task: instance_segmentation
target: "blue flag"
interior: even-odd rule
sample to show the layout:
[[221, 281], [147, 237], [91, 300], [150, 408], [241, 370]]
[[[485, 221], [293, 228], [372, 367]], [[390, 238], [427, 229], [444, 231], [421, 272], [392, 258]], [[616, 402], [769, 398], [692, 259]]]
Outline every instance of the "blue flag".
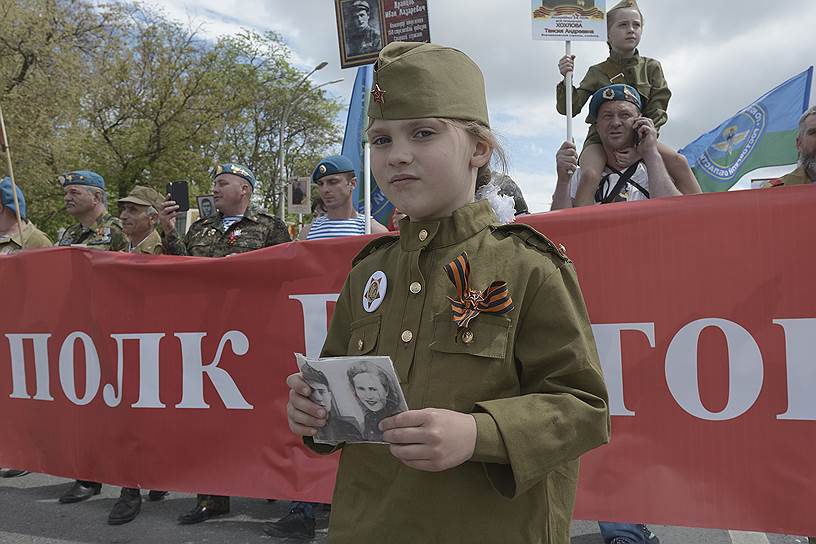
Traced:
[[[368, 125], [368, 102], [373, 82], [373, 65], [367, 65], [358, 68], [352, 93], [342, 148], [342, 155], [350, 159], [355, 168], [357, 183], [352, 198], [358, 212], [363, 213], [364, 209], [363, 177], [365, 132]], [[371, 183], [371, 211], [372, 217], [383, 225], [387, 224], [392, 212], [393, 207], [377, 185], [372, 174]]]
[[811, 90], [813, 67], [806, 70], [772, 90], [713, 130], [703, 135], [679, 151], [688, 161], [704, 192], [716, 192], [727, 191], [744, 175], [759, 168], [792, 164], [797, 161], [798, 155], [795, 144], [800, 116], [807, 110]]

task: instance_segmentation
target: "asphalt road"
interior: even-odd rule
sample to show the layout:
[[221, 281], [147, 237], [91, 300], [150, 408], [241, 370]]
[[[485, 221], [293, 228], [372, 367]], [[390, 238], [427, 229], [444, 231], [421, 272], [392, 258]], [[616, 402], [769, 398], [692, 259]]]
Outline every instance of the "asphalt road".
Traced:
[[[173, 493], [165, 500], [155, 503], [143, 501], [141, 514], [133, 521], [123, 526], [109, 526], [106, 522], [108, 514], [119, 494], [119, 488], [104, 486], [101, 494], [83, 503], [68, 505], [58, 504], [57, 497], [70, 486], [71, 480], [44, 475], [35, 474], [13, 479], [0, 479], [0, 544], [274, 544], [297, 541], [270, 538], [263, 534], [263, 524], [277, 519], [286, 514], [287, 502], [269, 502], [257, 499], [232, 498], [231, 515], [216, 518], [195, 526], [179, 526], [176, 521], [177, 516], [192, 508], [195, 500], [193, 495]], [[651, 526], [663, 544], [807, 544], [807, 539], [802, 537], [656, 526]], [[571, 544], [603, 544], [595, 522], [577, 521], [573, 523]], [[327, 543], [328, 513], [319, 513], [316, 544]]]

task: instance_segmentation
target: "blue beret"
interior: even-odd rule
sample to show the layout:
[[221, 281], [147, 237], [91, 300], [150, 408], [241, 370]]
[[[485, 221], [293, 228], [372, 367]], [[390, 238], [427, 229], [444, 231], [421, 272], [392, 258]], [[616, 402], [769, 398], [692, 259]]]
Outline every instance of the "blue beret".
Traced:
[[[0, 183], [0, 199], [3, 207], [7, 207], [16, 211], [12, 189], [11, 177], [4, 177]], [[26, 218], [26, 202], [22, 191], [19, 186], [16, 186], [17, 199], [18, 199], [20, 210], [19, 210], [21, 218]]]
[[247, 181], [254, 190], [257, 183], [254, 173], [247, 167], [233, 163], [226, 163], [217, 166], [213, 172], [213, 179], [222, 174], [232, 174], [240, 177]]
[[601, 88], [593, 94], [590, 102], [589, 115], [591, 121], [596, 122], [599, 108], [604, 103], [612, 101], [627, 101], [637, 106], [638, 110], [642, 110], [642, 100], [638, 91], [631, 86], [624, 84], [615, 84]]
[[75, 171], [64, 174], [58, 177], [58, 180], [63, 187], [71, 185], [82, 185], [94, 187], [105, 190], [105, 183], [103, 177], [94, 172], [85, 170]]
[[344, 156], [340, 155], [326, 157], [319, 162], [312, 175], [312, 181], [315, 182], [323, 177], [336, 174], [352, 172], [356, 172], [351, 160]]

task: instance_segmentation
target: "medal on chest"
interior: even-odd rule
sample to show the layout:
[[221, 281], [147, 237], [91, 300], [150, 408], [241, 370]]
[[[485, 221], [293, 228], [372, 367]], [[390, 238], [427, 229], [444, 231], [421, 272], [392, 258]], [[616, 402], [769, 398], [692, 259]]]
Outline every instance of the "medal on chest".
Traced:
[[513, 303], [506, 282], [498, 280], [491, 283], [485, 291], [470, 288], [470, 275], [471, 269], [467, 253], [465, 251], [443, 268], [457, 290], [457, 297], [447, 297], [451, 303], [452, 317], [453, 322], [457, 324], [457, 341], [460, 337], [465, 344], [473, 341], [474, 335], [470, 328], [471, 321], [478, 317], [482, 313], [492, 313], [498, 315], [503, 315], [513, 310]]
[[374, 312], [381, 304], [385, 297], [387, 289], [387, 279], [383, 271], [378, 271], [373, 273], [367, 282], [363, 291], [362, 298], [362, 305], [364, 310], [369, 313]]
[[238, 239], [242, 234], [242, 230], [241, 229], [237, 229], [233, 231], [232, 231], [228, 237], [227, 240], [227, 244], [230, 246], [234, 245]]
[[111, 241], [111, 231], [110, 227], [103, 227], [96, 228], [95, 234], [98, 239], [99, 237], [99, 242], [106, 243]]

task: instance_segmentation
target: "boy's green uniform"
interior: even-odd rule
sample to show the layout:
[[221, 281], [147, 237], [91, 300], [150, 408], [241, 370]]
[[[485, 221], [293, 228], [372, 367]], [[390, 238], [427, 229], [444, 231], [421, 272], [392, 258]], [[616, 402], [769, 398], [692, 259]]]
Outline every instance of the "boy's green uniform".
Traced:
[[[398, 543], [441, 542], [439, 535], [450, 531], [450, 542], [568, 543], [580, 455], [608, 440], [607, 395], [585, 307], [572, 263], [545, 237], [524, 224], [499, 226], [487, 201], [480, 201], [456, 210], [451, 217], [429, 222], [404, 222], [399, 237], [383, 237], [372, 242], [361, 252], [339, 298], [323, 350], [322, 356], [388, 355], [392, 358], [410, 409], [439, 408], [475, 415], [478, 435], [473, 459], [457, 467], [438, 473], [415, 470], [400, 463], [384, 445], [354, 444], [344, 446], [335, 488], [329, 536], [332, 543]], [[470, 286], [482, 290], [497, 280], [505, 281], [515, 309], [504, 315], [481, 313], [469, 323], [470, 334], [457, 334], [449, 298], [458, 296], [443, 267], [465, 251], [470, 257]], [[387, 291], [379, 308], [368, 314], [361, 303], [370, 276], [380, 270], [387, 277]], [[329, 452], [329, 447], [307, 442], [318, 451]]]
[[[331, 543], [409, 544], [447, 542], [519, 544], [568, 542], [570, 521], [576, 492], [579, 456], [609, 439], [609, 419], [607, 395], [586, 310], [574, 269], [562, 251], [533, 229], [523, 225], [499, 225], [487, 200], [465, 205], [439, 220], [402, 222], [400, 236], [375, 239], [360, 253], [339, 297], [323, 349], [323, 356], [390, 355], [410, 409], [438, 408], [474, 415], [477, 433], [472, 459], [442, 472], [420, 471], [404, 465], [382, 444], [344, 445], [335, 487], [329, 537]], [[472, 121], [489, 127], [483, 78], [478, 67], [462, 52], [437, 45], [393, 42], [380, 52], [368, 116], [374, 119], [398, 120], [434, 117]], [[485, 294], [490, 302], [461, 329], [454, 320], [453, 301], [479, 299], [461, 286], [486, 292], [494, 282], [505, 282], [513, 306]], [[458, 291], [444, 267], [465, 252], [469, 259], [468, 283], [460, 278]], [[319, 453], [332, 448], [305, 441]]]
[[[671, 92], [668, 87], [659, 61], [651, 58], [641, 57], [637, 51], [632, 57], [626, 58], [612, 51], [607, 60], [591, 67], [577, 89], [573, 87], [573, 116], [578, 115], [586, 103], [596, 91], [610, 84], [625, 83], [637, 89], [644, 101], [643, 116], [652, 119], [659, 130], [668, 120], [667, 110]], [[557, 87], [557, 111], [565, 116], [566, 108], [565, 82], [561, 81]], [[599, 144], [600, 140], [595, 126], [591, 119], [587, 118], [587, 123], [591, 125], [585, 145]], [[622, 77], [615, 77], [622, 73]]]

